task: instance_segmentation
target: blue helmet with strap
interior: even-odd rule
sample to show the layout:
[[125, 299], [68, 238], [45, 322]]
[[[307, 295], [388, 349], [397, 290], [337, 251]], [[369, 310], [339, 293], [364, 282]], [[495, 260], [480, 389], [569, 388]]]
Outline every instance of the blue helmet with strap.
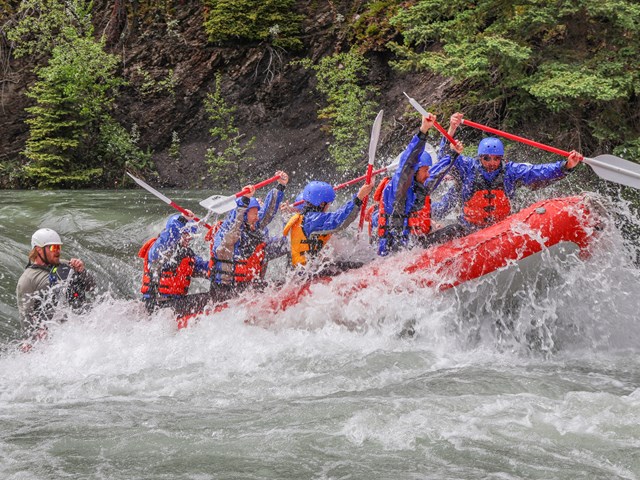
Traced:
[[194, 234], [197, 230], [197, 225], [195, 222], [187, 220], [187, 218], [180, 214], [174, 214], [168, 218], [165, 228], [173, 239], [180, 237], [184, 233]]
[[261, 207], [260, 203], [259, 202], [256, 198], [252, 197], [249, 198], [249, 203], [246, 207], [242, 197], [238, 197], [240, 198], [236, 199], [236, 203], [237, 207], [245, 208], [248, 210], [252, 208], [256, 208], [260, 209]]
[[498, 138], [493, 137], [489, 137], [484, 139], [479, 143], [478, 150], [478, 156], [485, 155], [491, 155], [504, 156], [504, 147], [502, 143]]
[[302, 197], [306, 202], [318, 207], [325, 203], [332, 203], [335, 199], [335, 192], [333, 188], [330, 184], [320, 181], [310, 181], [305, 187], [302, 193]]
[[420, 155], [419, 159], [415, 167], [414, 166], [415, 172], [422, 167], [428, 167], [432, 166], [434, 160], [437, 156], [435, 150], [431, 144], [426, 143], [423, 151]]

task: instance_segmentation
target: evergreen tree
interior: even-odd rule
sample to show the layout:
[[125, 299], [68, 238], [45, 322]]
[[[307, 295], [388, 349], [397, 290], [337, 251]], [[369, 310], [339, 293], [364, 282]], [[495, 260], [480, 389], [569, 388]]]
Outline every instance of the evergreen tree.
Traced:
[[246, 171], [246, 165], [254, 159], [249, 153], [255, 141], [255, 137], [243, 140], [244, 136], [236, 125], [235, 112], [236, 108], [229, 105], [222, 94], [221, 85], [222, 75], [218, 72], [215, 76], [215, 83], [213, 92], [207, 94], [204, 104], [209, 120], [212, 124], [209, 132], [217, 147], [212, 147], [207, 150], [205, 160], [209, 167], [209, 172], [214, 178], [227, 182], [231, 179], [242, 184], [247, 180]]
[[638, 139], [640, 76], [637, 60], [640, 55], [640, 4], [634, 0], [532, 0], [526, 1], [482, 0], [475, 2], [464, 0], [420, 0], [414, 5], [401, 11], [391, 21], [404, 35], [404, 44], [391, 44], [392, 49], [402, 57], [395, 65], [403, 69], [429, 70], [455, 79], [462, 87], [460, 91], [464, 92], [463, 105], [478, 105], [510, 124], [546, 120], [552, 115], [571, 135], [571, 144], [589, 143], [607, 149], [627, 142], [632, 145]]
[[309, 59], [300, 62], [304, 67], [314, 69], [318, 83], [316, 89], [326, 97], [327, 105], [318, 112], [319, 118], [328, 121], [327, 129], [334, 138], [328, 149], [337, 168], [344, 171], [354, 168], [364, 157], [369, 140], [369, 133], [371, 125], [376, 113], [375, 103], [371, 98], [377, 93], [374, 88], [363, 84], [368, 72], [368, 65], [364, 56], [354, 51], [339, 53], [324, 58], [314, 66]]
[[27, 122], [30, 128], [30, 135], [23, 153], [30, 161], [25, 167], [26, 174], [40, 187], [69, 187], [88, 183], [103, 173], [103, 167], [96, 164], [97, 158], [92, 151], [99, 136], [99, 123], [104, 120], [113, 100], [113, 90], [122, 83], [114, 74], [118, 58], [105, 52], [103, 44], [88, 36], [74, 36], [67, 31], [68, 41], [53, 48], [52, 55], [47, 65], [37, 71], [38, 81], [29, 89], [28, 94], [37, 104], [26, 109], [31, 115]]

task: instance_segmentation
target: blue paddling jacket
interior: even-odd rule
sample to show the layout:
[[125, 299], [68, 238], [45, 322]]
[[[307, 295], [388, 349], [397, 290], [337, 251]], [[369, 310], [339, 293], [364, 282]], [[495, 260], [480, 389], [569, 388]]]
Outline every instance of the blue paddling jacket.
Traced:
[[[446, 154], [441, 156], [437, 164], [432, 168], [435, 175], [451, 166], [450, 174], [456, 180], [457, 188], [449, 192], [442, 201], [444, 214], [460, 203], [462, 207], [462, 212], [459, 220], [462, 225], [468, 228], [480, 228], [488, 226], [507, 217], [511, 212], [511, 205], [514, 199], [517, 188], [524, 185], [532, 189], [542, 188], [566, 176], [568, 171], [565, 167], [566, 161], [562, 160], [557, 162], [536, 165], [527, 163], [503, 162], [497, 170], [489, 172], [484, 169], [478, 157], [470, 157], [458, 154], [451, 165], [452, 156]], [[448, 148], [441, 144], [440, 152], [444, 153]]]
[[210, 273], [212, 286], [219, 285], [227, 285], [244, 284], [263, 278], [269, 253], [268, 245], [270, 241], [267, 226], [274, 218], [284, 197], [285, 185], [279, 185], [268, 193], [258, 212], [258, 220], [254, 230], [248, 227], [246, 220], [246, 213], [250, 206], [239, 206], [228, 214], [215, 237], [212, 250], [212, 267]]

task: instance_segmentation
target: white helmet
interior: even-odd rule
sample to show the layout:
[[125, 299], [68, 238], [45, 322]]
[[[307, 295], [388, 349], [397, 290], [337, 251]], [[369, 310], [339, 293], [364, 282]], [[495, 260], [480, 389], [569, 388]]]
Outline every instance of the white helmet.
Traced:
[[31, 238], [31, 244], [32, 248], [39, 247], [43, 247], [49, 245], [62, 245], [63, 243], [59, 235], [54, 230], [47, 228], [41, 228], [34, 233]]

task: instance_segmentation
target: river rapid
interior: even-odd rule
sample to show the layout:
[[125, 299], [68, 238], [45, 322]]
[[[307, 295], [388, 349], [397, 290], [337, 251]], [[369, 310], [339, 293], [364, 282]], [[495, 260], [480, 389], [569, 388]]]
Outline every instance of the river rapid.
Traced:
[[[490, 276], [446, 292], [405, 289], [398, 273], [394, 289], [370, 287], [341, 302], [327, 284], [281, 315], [248, 325], [262, 314], [238, 304], [180, 331], [167, 310], [149, 317], [137, 300], [142, 265], [136, 253], [144, 241], [159, 232], [171, 209], [143, 191], [128, 191], [0, 192], [0, 361], [0, 478], [5, 480], [58, 479], [516, 479], [640, 479], [640, 274], [628, 242], [612, 220], [588, 257], [542, 255], [533, 275], [521, 284]], [[92, 311], [82, 315], [69, 314], [67, 323], [51, 326], [51, 336], [28, 353], [19, 352], [15, 285], [26, 263], [31, 233], [42, 226], [54, 228], [63, 236], [63, 258], [81, 257], [99, 281]], [[164, 191], [180, 204], [199, 212], [198, 202], [211, 191]], [[335, 239], [335, 248], [341, 255], [368, 254], [364, 237], [353, 247], [354, 226], [348, 239]], [[605, 198], [628, 224], [640, 224], [620, 199]], [[270, 276], [284, 274], [284, 259], [270, 265]], [[409, 324], [414, 324], [414, 336], [398, 335]], [[193, 288], [204, 291], [206, 284], [199, 282]]]

